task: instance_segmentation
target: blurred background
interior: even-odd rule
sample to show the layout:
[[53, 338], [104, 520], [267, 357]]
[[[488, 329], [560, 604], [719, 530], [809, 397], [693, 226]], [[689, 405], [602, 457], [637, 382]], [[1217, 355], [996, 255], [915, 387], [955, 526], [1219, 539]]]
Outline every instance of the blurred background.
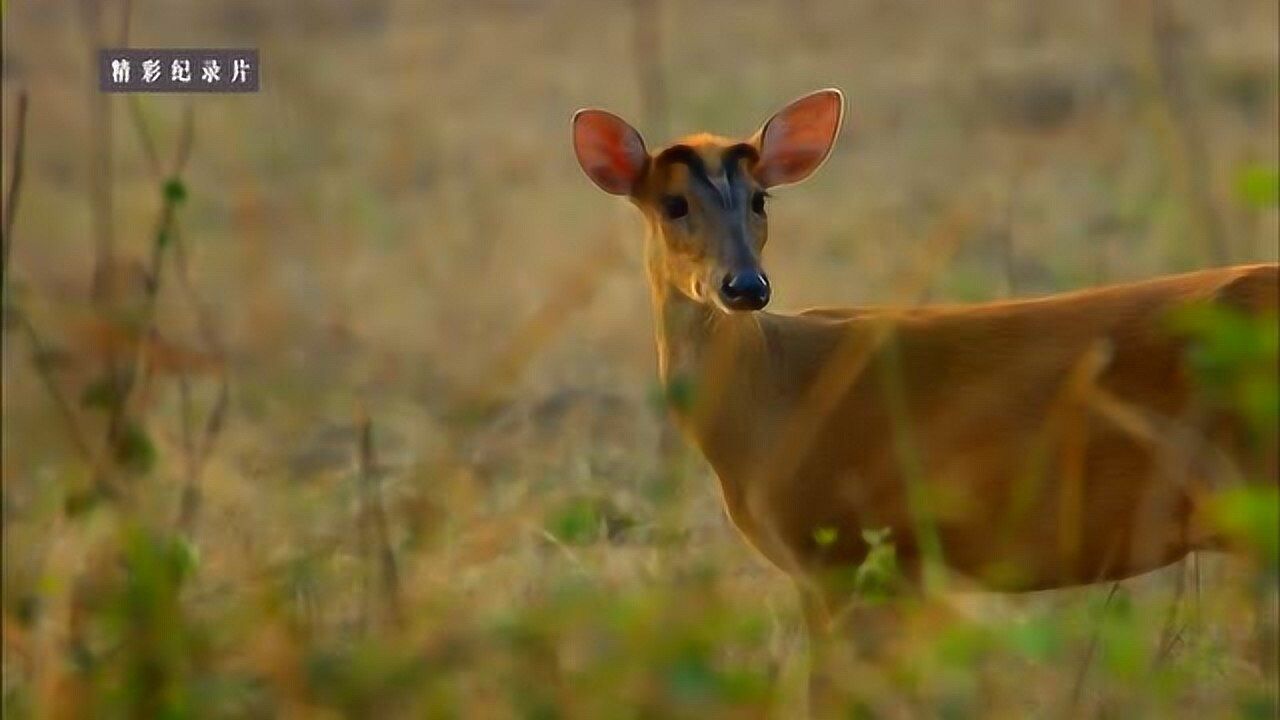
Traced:
[[[9, 0], [2, 5], [5, 212], [3, 699], [6, 717], [81, 716], [796, 717], [802, 715], [806, 641], [790, 583], [750, 552], [724, 517], [714, 477], [667, 427], [658, 388], [638, 215], [623, 201], [600, 194], [579, 171], [569, 145], [568, 119], [579, 106], [603, 106], [633, 121], [652, 148], [696, 129], [745, 137], [786, 101], [819, 87], [840, 86], [850, 105], [833, 157], [807, 184], [775, 192], [766, 265], [775, 286], [773, 311], [883, 302], [933, 258], [937, 229], [970, 217], [918, 300], [973, 301], [1034, 294], [1277, 256], [1278, 7], [1272, 0], [1081, 2], [822, 0], [498, 0], [446, 1], [229, 0], [221, 3]], [[1012, 598], [970, 598], [967, 621], [920, 625], [896, 664], [865, 680], [865, 711], [886, 716], [1272, 716], [1277, 705], [1257, 584], [1274, 588], [1274, 576], [1209, 558], [1124, 585]], [[262, 90], [254, 95], [107, 96], [96, 90], [97, 48], [120, 47], [258, 47]], [[1273, 529], [1251, 504], [1245, 521]]]

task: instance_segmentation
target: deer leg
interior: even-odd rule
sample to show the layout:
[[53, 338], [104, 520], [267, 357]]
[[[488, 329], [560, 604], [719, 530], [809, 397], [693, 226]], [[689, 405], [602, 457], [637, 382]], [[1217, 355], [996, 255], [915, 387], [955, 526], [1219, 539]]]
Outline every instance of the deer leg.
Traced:
[[834, 694], [831, 657], [832, 649], [831, 618], [826, 601], [821, 592], [797, 583], [801, 606], [807, 630], [809, 648], [808, 713], [811, 718], [822, 718], [834, 716], [839, 706], [838, 698]]
[[869, 711], [874, 715], [877, 706], [894, 697], [884, 663], [891, 661], [890, 650], [901, 626], [903, 608], [897, 598], [874, 602], [846, 593], [833, 593], [800, 584], [799, 589], [802, 608], [808, 631], [810, 661], [808, 691], [810, 718], [844, 717]]

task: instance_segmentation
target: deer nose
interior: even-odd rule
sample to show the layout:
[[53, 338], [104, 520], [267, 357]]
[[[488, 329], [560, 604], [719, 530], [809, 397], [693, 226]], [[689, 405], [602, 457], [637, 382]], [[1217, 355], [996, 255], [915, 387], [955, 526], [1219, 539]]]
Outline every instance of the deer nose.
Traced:
[[720, 288], [720, 296], [725, 305], [732, 310], [743, 311], [750, 311], [759, 310], [766, 306], [769, 301], [771, 292], [769, 282], [764, 273], [758, 270], [749, 270], [741, 272], [726, 274]]

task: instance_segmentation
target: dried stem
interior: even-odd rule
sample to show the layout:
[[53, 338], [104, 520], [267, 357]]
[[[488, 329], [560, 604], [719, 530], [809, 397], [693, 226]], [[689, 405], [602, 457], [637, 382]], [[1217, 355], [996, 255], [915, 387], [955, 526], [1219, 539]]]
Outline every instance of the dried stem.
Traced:
[[661, 56], [660, 0], [633, 0], [633, 40], [643, 121], [647, 132], [656, 137], [663, 137], [666, 133], [667, 111], [666, 94], [663, 80]]
[[214, 444], [223, 427], [229, 399], [229, 388], [224, 375], [219, 387], [218, 396], [205, 422], [202, 435], [198, 444], [195, 437], [191, 409], [191, 385], [189, 376], [184, 372], [179, 379], [179, 387], [182, 418], [182, 430], [186, 472], [186, 479], [180, 499], [178, 528], [187, 538], [193, 535], [203, 499], [202, 486], [203, 469], [211, 453]]
[[145, 156], [153, 177], [158, 180], [162, 178], [162, 170], [155, 142], [142, 110], [140, 97], [131, 94], [126, 96], [127, 106]]
[[49, 355], [48, 351], [35, 327], [23, 313], [15, 313], [13, 317], [26, 336], [32, 353], [32, 365], [38, 374], [63, 421], [69, 437], [78, 452], [87, 463], [94, 464], [95, 454], [78, 420], [71, 402], [62, 391], [48, 366], [46, 359]]
[[[108, 306], [113, 297], [112, 278], [115, 252], [114, 243], [112, 177], [112, 122], [110, 97], [98, 89], [96, 75], [87, 87], [90, 122], [90, 156], [89, 191], [94, 243], [94, 266], [92, 282], [92, 293], [95, 301]], [[99, 49], [103, 42], [102, 21], [102, 0], [81, 0], [81, 18], [86, 37], [91, 67], [97, 67]], [[127, 28], [127, 18], [120, 27]], [[108, 365], [112, 365], [112, 359], [108, 357]]]
[[[11, 320], [23, 331], [31, 350], [32, 365], [59, 413], [66, 432], [77, 452], [87, 464], [94, 468], [100, 467], [104, 455], [95, 451], [80, 423], [73, 404], [62, 390], [46, 362], [50, 354], [39, 332], [28, 316], [22, 311], [10, 313], [7, 292], [14, 236], [13, 229], [21, 191], [25, 159], [26, 119], [29, 103], [26, 91], [19, 95], [10, 183], [4, 197], [3, 240], [3, 264], [0, 268], [0, 290], [3, 294], [4, 303], [0, 310], [6, 320]], [[114, 497], [118, 492], [101, 473], [94, 471], [95, 489], [101, 494]]]
[[1064, 717], [1077, 717], [1079, 705], [1083, 695], [1085, 681], [1098, 645], [1101, 627], [1106, 620], [1106, 615], [1109, 610], [1110, 605], [1120, 586], [1118, 582], [1112, 584], [1104, 602], [1099, 620], [1092, 633], [1088, 647], [1075, 676], [1070, 697]]
[[205, 345], [214, 356], [219, 366], [219, 380], [218, 397], [204, 424], [203, 435], [197, 446], [193, 433], [190, 394], [190, 377], [184, 370], [179, 381], [187, 475], [181, 499], [178, 526], [188, 537], [193, 533], [202, 502], [201, 478], [204, 466], [224, 425], [229, 398], [228, 377], [224, 368], [225, 356], [224, 347], [207, 308], [197, 295], [190, 279], [185, 240], [175, 239], [174, 263], [178, 284], [191, 304]]
[[1207, 150], [1206, 133], [1193, 105], [1188, 87], [1185, 53], [1189, 33], [1168, 0], [1150, 0], [1150, 26], [1156, 83], [1168, 115], [1170, 129], [1168, 140], [1175, 169], [1175, 175], [1189, 207], [1192, 230], [1204, 246], [1208, 260], [1217, 265], [1226, 264], [1231, 258], [1224, 224], [1213, 198], [1209, 184], [1212, 169]]
[[[193, 128], [188, 107], [173, 164], [173, 175], [161, 183], [162, 201], [161, 213], [152, 242], [141, 315], [133, 356], [117, 386], [116, 401], [111, 405], [107, 431], [108, 445], [114, 447], [119, 440], [131, 416], [131, 403], [146, 393], [137, 392], [139, 387], [150, 379], [150, 370], [147, 362], [149, 345], [155, 333], [156, 310], [163, 277], [164, 263], [167, 252], [178, 240], [177, 209], [185, 198], [185, 191], [179, 178], [191, 151]], [[138, 125], [139, 132], [147, 137], [148, 131], [145, 125]]]
[[1183, 634], [1186, 629], [1185, 625], [1180, 627], [1177, 621], [1180, 607], [1184, 598], [1187, 582], [1189, 559], [1184, 559], [1178, 566], [1178, 575], [1175, 587], [1175, 594], [1170, 606], [1161, 634], [1157, 650], [1152, 662], [1152, 670], [1159, 670], [1172, 654], [1174, 650], [1183, 640]]
[[184, 367], [178, 377], [182, 445], [184, 454], [185, 478], [179, 506], [178, 529], [188, 537], [193, 534], [202, 503], [202, 479], [203, 469], [224, 426], [229, 397], [228, 379], [224, 369], [225, 349], [207, 306], [199, 297], [191, 280], [185, 239], [177, 231], [175, 211], [182, 198], [180, 178], [190, 157], [194, 134], [194, 117], [189, 105], [185, 107], [178, 141], [167, 175], [161, 163], [155, 140], [138, 98], [129, 96], [130, 116], [154, 179], [164, 193], [164, 206], [152, 251], [144, 329], [139, 346], [139, 364], [145, 357], [145, 345], [154, 331], [154, 310], [159, 292], [165, 250], [170, 248], [171, 266], [184, 296], [190, 304], [206, 349], [215, 359], [219, 367], [219, 385], [217, 399], [205, 420], [201, 437], [197, 439], [193, 409], [191, 376]]
[[[376, 553], [379, 568], [380, 588], [388, 618], [395, 627], [403, 626], [403, 616], [399, 576], [395, 554], [390, 540], [389, 525], [380, 491], [380, 478], [383, 473], [376, 460], [373, 442], [373, 423], [366, 413], [362, 415], [359, 425], [359, 478], [361, 502], [360, 513], [361, 539], [367, 554]], [[366, 596], [367, 607], [373, 604]], [[365, 588], [371, 589], [371, 582]]]
[[11, 252], [13, 240], [13, 230], [18, 200], [22, 185], [25, 150], [25, 129], [28, 106], [28, 93], [24, 91], [18, 95], [18, 103], [14, 125], [14, 142], [11, 157], [11, 175], [3, 205], [3, 235], [0, 239], [3, 246], [2, 264], [0, 264], [0, 293], [7, 299], [7, 282], [9, 273]]

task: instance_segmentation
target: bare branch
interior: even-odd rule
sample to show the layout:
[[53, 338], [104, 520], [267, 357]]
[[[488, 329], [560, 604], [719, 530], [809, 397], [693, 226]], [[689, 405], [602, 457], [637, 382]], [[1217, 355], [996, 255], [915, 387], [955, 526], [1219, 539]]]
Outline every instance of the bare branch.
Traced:
[[182, 127], [180, 133], [171, 173], [174, 177], [182, 175], [190, 157], [194, 136], [194, 116], [192, 107], [189, 103], [184, 106], [183, 113]]
[[359, 479], [362, 500], [360, 509], [362, 530], [361, 534], [369, 544], [368, 551], [376, 551], [380, 574], [381, 591], [387, 615], [394, 626], [402, 626], [403, 620], [399, 576], [395, 554], [390, 541], [388, 522], [380, 493], [379, 476], [382, 471], [376, 460], [373, 442], [373, 422], [367, 414], [362, 413], [359, 423]]
[[163, 179], [161, 166], [153, 135], [143, 113], [139, 96], [131, 94], [127, 96], [127, 106], [130, 112], [130, 117], [133, 123], [153, 178], [158, 182]]
[[95, 459], [94, 453], [79, 422], [71, 402], [61, 390], [45, 359], [50, 355], [38, 332], [25, 314], [17, 313], [15, 316], [17, 325], [22, 328], [27, 337], [32, 355], [32, 365], [41, 379], [64, 422], [69, 437], [78, 452], [86, 462], [93, 464]]
[[16, 210], [22, 184], [25, 152], [25, 128], [28, 105], [28, 93], [24, 91], [19, 94], [14, 127], [15, 136], [12, 153], [10, 182], [4, 200], [3, 234], [2, 238], [3, 250], [3, 263], [0, 267], [0, 291], [7, 290], [7, 283], [13, 238], [13, 230]]
[[661, 23], [660, 0], [633, 0], [633, 46], [641, 103], [642, 115], [647, 133], [657, 137], [665, 136], [668, 117], [666, 96], [661, 63]]
[[1075, 676], [1065, 717], [1076, 717], [1078, 708], [1083, 695], [1084, 685], [1090, 667], [1098, 645], [1101, 626], [1106, 620], [1106, 615], [1113, 599], [1120, 587], [1120, 582], [1112, 584], [1104, 602], [1098, 622], [1091, 636], [1088, 647]]

